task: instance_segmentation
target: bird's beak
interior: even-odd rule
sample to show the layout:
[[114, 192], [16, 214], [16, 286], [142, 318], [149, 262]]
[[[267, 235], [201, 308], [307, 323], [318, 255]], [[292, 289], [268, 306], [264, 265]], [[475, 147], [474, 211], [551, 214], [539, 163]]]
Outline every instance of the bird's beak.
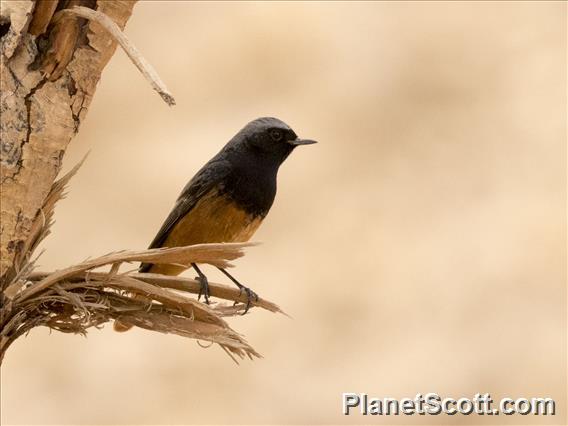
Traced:
[[286, 141], [290, 144], [294, 146], [302, 145], [306, 145], [313, 144], [317, 143], [317, 141], [309, 139], [304, 139], [296, 138], [298, 139]]

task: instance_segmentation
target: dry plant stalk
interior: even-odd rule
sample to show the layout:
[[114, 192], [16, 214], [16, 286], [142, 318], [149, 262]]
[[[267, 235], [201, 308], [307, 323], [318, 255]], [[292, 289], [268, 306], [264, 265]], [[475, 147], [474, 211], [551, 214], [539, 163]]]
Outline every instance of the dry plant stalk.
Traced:
[[[209, 283], [211, 296], [235, 302], [231, 305], [222, 303], [207, 305], [188, 295], [199, 293], [200, 284], [196, 280], [150, 273], [120, 272], [120, 265], [131, 262], [145, 262], [188, 265], [192, 263], [204, 263], [224, 268], [232, 266], [229, 262], [242, 256], [244, 248], [254, 244], [246, 243], [202, 244], [183, 247], [151, 249], [139, 251], [122, 251], [105, 255], [53, 272], [32, 272], [34, 262], [30, 257], [40, 241], [49, 233], [56, 201], [64, 196], [64, 188], [78, 168], [80, 164], [55, 183], [32, 227], [33, 231], [25, 245], [27, 251], [19, 259], [18, 272], [2, 294], [2, 307], [0, 311], [0, 358], [14, 340], [34, 327], [45, 326], [63, 332], [85, 334], [89, 327], [97, 327], [111, 320], [118, 320], [122, 323], [164, 333], [170, 333], [219, 344], [235, 361], [239, 358], [261, 357], [246, 341], [243, 337], [231, 329], [223, 317], [237, 315], [243, 311], [247, 301], [246, 295], [240, 293], [238, 289], [215, 283]], [[266, 300], [252, 301], [252, 307], [257, 306], [272, 312], [282, 312], [278, 306]], [[108, 271], [100, 272], [94, 270], [103, 267], [111, 267]]]
[[63, 9], [55, 14], [52, 19], [52, 23], [57, 23], [65, 15], [75, 15], [87, 19], [95, 21], [105, 28], [119, 44], [131, 60], [155, 90], [169, 106], [175, 105], [175, 99], [157, 73], [120, 29], [116, 23], [103, 13], [88, 8], [83, 6], [74, 6], [74, 7]]

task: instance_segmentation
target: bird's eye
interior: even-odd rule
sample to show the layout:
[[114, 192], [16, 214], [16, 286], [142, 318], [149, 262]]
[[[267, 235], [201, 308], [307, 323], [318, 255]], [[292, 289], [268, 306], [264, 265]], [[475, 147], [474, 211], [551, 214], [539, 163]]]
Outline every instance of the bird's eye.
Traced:
[[281, 140], [283, 136], [281, 131], [277, 130], [271, 130], [270, 133], [271, 138], [275, 141], [279, 141]]

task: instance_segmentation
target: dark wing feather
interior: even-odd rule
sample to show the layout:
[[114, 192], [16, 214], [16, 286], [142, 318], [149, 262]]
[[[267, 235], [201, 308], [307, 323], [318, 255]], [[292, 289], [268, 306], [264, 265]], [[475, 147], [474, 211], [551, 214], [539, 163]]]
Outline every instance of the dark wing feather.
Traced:
[[[157, 248], [162, 247], [170, 232], [181, 218], [190, 212], [202, 196], [209, 192], [213, 188], [221, 183], [228, 176], [230, 169], [230, 164], [225, 160], [220, 160], [212, 159], [195, 175], [185, 187], [178, 198], [175, 205], [148, 248]], [[139, 269], [140, 272], [148, 272], [152, 265], [149, 263], [142, 263]]]

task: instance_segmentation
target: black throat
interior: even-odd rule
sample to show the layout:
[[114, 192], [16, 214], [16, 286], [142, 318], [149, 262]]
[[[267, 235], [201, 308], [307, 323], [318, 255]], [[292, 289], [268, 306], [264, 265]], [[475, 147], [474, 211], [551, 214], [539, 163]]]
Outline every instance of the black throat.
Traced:
[[262, 153], [254, 152], [241, 152], [231, 154], [231, 171], [225, 180], [222, 192], [229, 197], [241, 208], [254, 217], [265, 217], [272, 206], [276, 194], [277, 186], [277, 173], [280, 165], [284, 159], [276, 158], [272, 156], [266, 156]]

